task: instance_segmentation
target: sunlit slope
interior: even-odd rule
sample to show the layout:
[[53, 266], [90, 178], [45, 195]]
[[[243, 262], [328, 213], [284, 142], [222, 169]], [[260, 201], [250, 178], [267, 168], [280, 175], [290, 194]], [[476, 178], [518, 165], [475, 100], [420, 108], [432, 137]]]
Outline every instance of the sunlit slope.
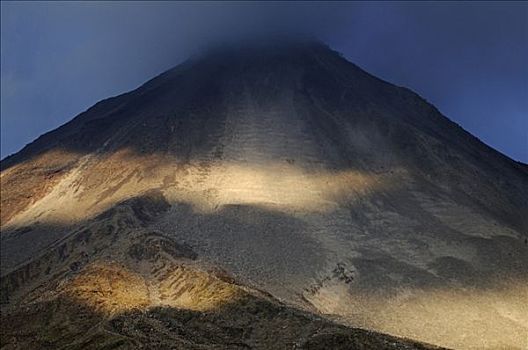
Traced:
[[528, 286], [528, 175], [526, 168], [486, 146], [446, 118], [416, 94], [374, 78], [320, 44], [301, 44], [271, 48], [224, 49], [192, 60], [165, 73], [132, 92], [101, 102], [60, 128], [42, 136], [19, 153], [2, 161], [2, 274], [10, 276], [71, 234], [71, 227], [84, 226], [122, 201], [157, 189], [169, 206], [148, 225], [161, 236], [191, 247], [202, 259], [231, 273], [238, 282], [262, 290], [291, 305], [341, 320], [345, 323], [456, 348], [522, 348], [526, 345]]

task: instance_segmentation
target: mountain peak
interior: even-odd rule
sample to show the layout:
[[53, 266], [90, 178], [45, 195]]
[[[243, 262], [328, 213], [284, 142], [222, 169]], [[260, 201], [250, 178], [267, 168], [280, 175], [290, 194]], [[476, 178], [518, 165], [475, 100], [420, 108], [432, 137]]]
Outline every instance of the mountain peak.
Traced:
[[[12, 320], [29, 320], [36, 330], [36, 344], [49, 344], [50, 334], [41, 334], [39, 320], [50, 321], [46, 314], [68, 301], [64, 315], [76, 319], [76, 309], [87, 311], [77, 331], [109, 328], [115, 336], [130, 339], [129, 329], [155, 329], [160, 339], [180, 328], [180, 321], [215, 315], [211, 322], [230, 333], [219, 338], [202, 333], [198, 339], [171, 339], [177, 344], [242, 344], [257, 348], [270, 348], [269, 340], [278, 337], [277, 344], [318, 344], [321, 326], [334, 331], [323, 339], [357, 339], [330, 321], [329, 313], [346, 323], [454, 348], [519, 347], [527, 327], [518, 313], [525, 303], [528, 257], [526, 253], [528, 174], [525, 168], [483, 144], [448, 119], [418, 95], [369, 75], [318, 41], [254, 42], [216, 48], [155, 78], [135, 90], [101, 102], [2, 161], [1, 185], [2, 245], [2, 293]], [[283, 305], [287, 305], [287, 321], [300, 325], [289, 334], [282, 333]], [[7, 338], [27, 340], [15, 327]], [[382, 340], [387, 348], [402, 348], [401, 344]], [[134, 340], [147, 345], [145, 335], [134, 334]], [[318, 324], [308, 311], [328, 320]], [[258, 321], [254, 332], [239, 332]], [[58, 343], [70, 337], [53, 335]], [[23, 310], [36, 310], [37, 318]], [[136, 309], [147, 310], [149, 318]]]
[[282, 34], [274, 36], [268, 34], [249, 38], [218, 42], [202, 50], [205, 52], [230, 51], [236, 52], [245, 51], [261, 52], [272, 51], [291, 51], [316, 47], [323, 47], [328, 48], [328, 46], [321, 40], [311, 36], [302, 35], [304, 36], [297, 35], [287, 36]]

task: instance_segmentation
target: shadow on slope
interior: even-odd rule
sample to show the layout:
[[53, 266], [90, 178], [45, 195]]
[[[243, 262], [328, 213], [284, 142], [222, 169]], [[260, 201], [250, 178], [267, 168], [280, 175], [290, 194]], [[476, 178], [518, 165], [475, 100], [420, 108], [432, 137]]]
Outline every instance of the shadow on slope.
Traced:
[[430, 347], [414, 342], [376, 333], [342, 326], [281, 304], [268, 294], [239, 285], [227, 273], [199, 258], [190, 248], [153, 230], [150, 226], [154, 219], [168, 210], [168, 204], [159, 192], [151, 192], [142, 197], [125, 201], [94, 219], [82, 224], [67, 237], [48, 249], [40, 256], [2, 278], [2, 349], [133, 349], [141, 347], [152, 349], [178, 348], [183, 349], [285, 349], [294, 347], [302, 349], [324, 349], [330, 347], [338, 349], [425, 349]]
[[[431, 349], [435, 347], [374, 332], [345, 327], [283, 305], [272, 298], [219, 280], [215, 277], [203, 276], [211, 281], [203, 285], [199, 292], [215, 297], [220, 288], [230, 288], [234, 294], [222, 302], [205, 309], [195, 309], [184, 304], [178, 306], [152, 305], [152, 290], [135, 273], [105, 264], [96, 268], [90, 267], [92, 275], [85, 276], [83, 271], [73, 280], [65, 284], [65, 289], [57, 295], [41, 296], [40, 300], [2, 313], [2, 349], [135, 349], [139, 348], [158, 349], [176, 348], [181, 349], [328, 349]], [[196, 288], [197, 280], [185, 276], [178, 282], [185, 284], [184, 288]], [[177, 298], [186, 299], [180, 294]]]
[[[170, 308], [191, 308], [197, 294], [193, 287], [202, 284], [193, 282], [178, 289], [174, 278], [179, 279], [183, 270], [171, 266], [170, 262], [210, 266], [211, 261], [200, 260], [186, 238], [196, 235], [196, 243], [209, 244], [213, 252], [224, 253], [218, 260], [221, 266], [240, 270], [235, 274], [237, 281], [245, 268], [257, 277], [256, 285], [265, 290], [259, 283], [272, 280], [305, 298], [304, 307], [326, 314], [337, 314], [350, 324], [441, 344], [457, 341], [464, 337], [460, 323], [476, 334], [491, 326], [487, 344], [496, 344], [513, 333], [518, 334], [525, 330], [523, 315], [511, 310], [523, 307], [523, 287], [528, 279], [527, 271], [518, 265], [503, 265], [501, 254], [516, 254], [510, 258], [516, 262], [522, 261], [526, 249], [510, 237], [474, 238], [480, 258], [487, 257], [508, 270], [489, 270], [472, 271], [467, 262], [447, 256], [421, 268], [394, 258], [397, 249], [383, 251], [384, 239], [397, 248], [398, 240], [390, 241], [390, 235], [370, 237], [373, 250], [363, 249], [359, 257], [350, 249], [350, 256], [328, 256], [316, 236], [306, 234], [310, 225], [297, 217], [255, 205], [226, 205], [215, 212], [196, 212], [189, 203], [169, 203], [160, 191], [151, 191], [140, 197], [126, 200], [94, 218], [71, 227], [49, 226], [48, 231], [66, 230], [69, 234], [2, 278], [2, 302], [10, 302], [6, 307], [22, 314], [42, 302], [62, 284], [66, 285], [94, 261], [113, 261], [140, 275], [146, 286], [133, 301], [128, 300], [134, 293], [122, 292], [125, 307], [112, 304], [114, 287], [98, 291], [97, 283], [89, 282], [83, 293], [96, 296], [100, 305], [100, 294], [107, 299], [103, 304], [120, 313], [129, 313], [139, 303], [141, 307]], [[314, 345], [328, 341], [339, 342], [349, 336], [330, 335], [312, 339]], [[201, 309], [193, 316], [200, 320], [209, 320], [209, 311]], [[52, 310], [47, 317], [51, 317], [61, 309], [53, 303], [42, 307]], [[337, 264], [330, 276], [324, 274], [326, 263]], [[172, 218], [170, 227], [158, 224], [163, 217]], [[130, 322], [136, 319], [145, 320], [142, 313], [132, 312]], [[508, 284], [513, 275], [521, 289], [511, 289], [515, 284]], [[497, 253], [493, 250], [498, 243], [506, 245]], [[155, 283], [158, 292], [151, 294], [150, 283]], [[516, 339], [507, 346], [513, 347], [523, 341]], [[123, 326], [127, 332], [136, 332], [134, 327]], [[192, 291], [185, 298], [181, 297], [186, 290]], [[20, 243], [32, 240], [26, 236]], [[229, 284], [233, 285], [234, 280], [228, 276]], [[451, 310], [456, 305], [462, 312]], [[367, 236], [360, 239], [369, 243]], [[254, 340], [257, 345], [265, 340]], [[212, 269], [206, 267], [206, 276]], [[195, 277], [203, 281], [200, 273]], [[134, 339], [124, 338], [133, 344]], [[162, 329], [160, 334], [169, 334]]]

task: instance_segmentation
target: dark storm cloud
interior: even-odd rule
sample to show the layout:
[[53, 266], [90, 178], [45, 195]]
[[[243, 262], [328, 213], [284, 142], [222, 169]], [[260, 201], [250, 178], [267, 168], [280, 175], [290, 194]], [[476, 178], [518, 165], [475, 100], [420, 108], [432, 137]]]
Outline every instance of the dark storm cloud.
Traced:
[[183, 3], [159, 2], [94, 2], [54, 3], [32, 2], [16, 3], [2, 2], [1, 31], [2, 39], [1, 75], [2, 157], [17, 150], [42, 133], [58, 126], [99, 100], [132, 89], [146, 80], [180, 62], [193, 53], [215, 43], [233, 40], [257, 40], [263, 36], [312, 35], [320, 38], [368, 71], [393, 83], [410, 87], [438, 106], [441, 111], [487, 143], [516, 159], [528, 161], [528, 80], [528, 5], [524, 3], [455, 3], [427, 2], [346, 3], [210, 2]]

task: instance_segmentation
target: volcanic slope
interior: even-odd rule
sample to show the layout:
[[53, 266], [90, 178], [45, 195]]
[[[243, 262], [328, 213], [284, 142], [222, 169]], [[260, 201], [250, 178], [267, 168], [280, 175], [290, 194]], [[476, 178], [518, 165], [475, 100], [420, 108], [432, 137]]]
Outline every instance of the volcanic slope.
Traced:
[[[56, 301], [65, 297], [92, 310], [90, 315], [121, 315], [121, 338], [141, 342], [145, 334], [137, 330], [148, 317], [135, 310], [158, 308], [153, 323], [186, 317], [159, 307], [191, 311], [197, 302], [216, 310], [228, 300], [238, 300], [242, 289], [257, 299], [284, 306], [290, 313], [306, 312], [326, 318], [325, 327], [337, 327], [334, 322], [455, 348], [525, 348], [528, 342], [528, 167], [495, 151], [443, 116], [437, 109], [411, 91], [375, 78], [320, 43], [289, 43], [284, 45], [222, 48], [194, 58], [158, 76], [132, 92], [102, 101], [61, 127], [42, 136], [2, 162], [1, 182], [2, 254], [2, 301], [12, 320], [31, 317], [26, 305], [37, 305], [51, 315], [63, 314]], [[220, 328], [233, 308], [218, 319], [203, 319], [219, 328], [216, 336], [251, 340], [246, 345], [266, 348], [256, 336]], [[190, 269], [158, 257], [166, 247], [192, 261]], [[258, 323], [269, 332], [283, 326], [275, 320], [257, 321], [249, 316], [248, 323]], [[293, 343], [306, 344], [317, 331], [308, 328], [307, 333], [291, 335]], [[218, 273], [231, 281], [203, 291], [198, 286], [217, 280]], [[164, 208], [149, 209], [153, 202], [137, 199], [154, 195]], [[187, 281], [184, 301], [179, 296], [178, 277]], [[127, 201], [136, 201], [129, 216], [120, 213]], [[75, 332], [70, 335], [68, 346], [85, 339]], [[92, 234], [89, 227], [101, 222], [101, 215], [108, 221]], [[11, 340], [19, 341], [26, 333], [13, 331]], [[178, 332], [201, 332], [178, 324]], [[228, 346], [211, 338], [206, 346]], [[174, 337], [174, 328], [156, 328]], [[285, 335], [280, 346], [293, 347]], [[353, 336], [332, 335], [338, 342]], [[190, 348], [197, 344], [183, 334]], [[92, 286], [106, 284], [101, 292]], [[40, 318], [32, 316], [37, 330]]]

